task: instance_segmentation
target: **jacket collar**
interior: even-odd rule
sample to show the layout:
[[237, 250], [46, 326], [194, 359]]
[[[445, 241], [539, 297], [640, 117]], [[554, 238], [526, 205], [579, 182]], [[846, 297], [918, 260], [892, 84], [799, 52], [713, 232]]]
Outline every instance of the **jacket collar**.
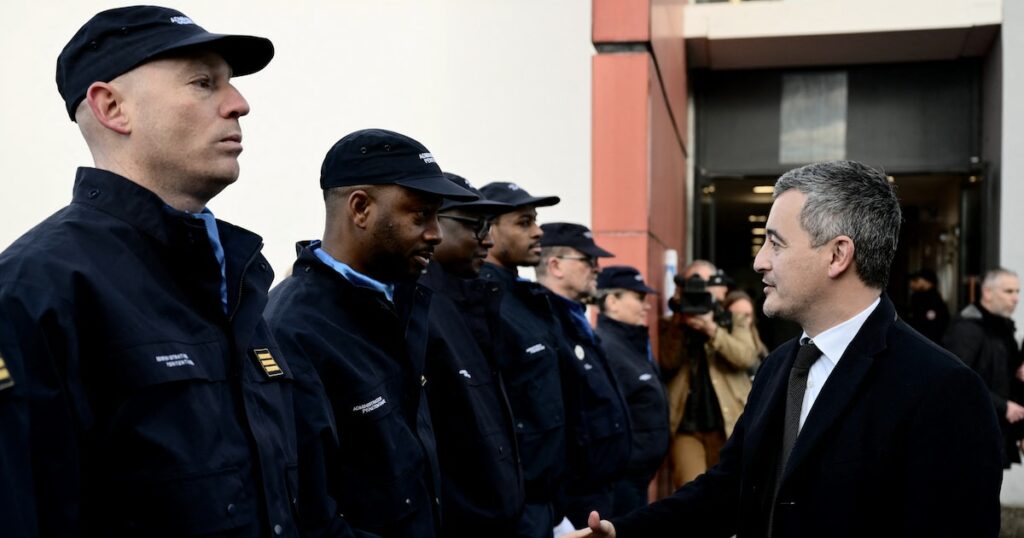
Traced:
[[975, 303], [967, 306], [961, 311], [960, 316], [963, 319], [973, 320], [984, 325], [994, 327], [1000, 330], [1007, 331], [1012, 334], [1016, 332], [1014, 320], [993, 313], [985, 309], [980, 303]]
[[76, 175], [72, 202], [91, 206], [126, 222], [135, 228], [166, 244], [173, 241], [168, 225], [172, 220], [181, 221], [180, 217], [167, 210], [167, 204], [153, 192], [130, 180], [112, 172], [94, 168], [80, 167]]
[[604, 336], [605, 334], [620, 338], [639, 350], [642, 350], [646, 355], [649, 339], [649, 334], [647, 326], [626, 324], [613, 319], [603, 314], [599, 314], [597, 320], [597, 331]]
[[502, 289], [510, 289], [518, 280], [518, 275], [514, 272], [503, 267], [487, 262], [485, 262], [481, 270], [481, 278], [497, 282]]
[[486, 297], [488, 291], [497, 291], [497, 285], [481, 278], [469, 279], [464, 279], [450, 273], [438, 262], [432, 261], [427, 267], [424, 273], [419, 280], [420, 284], [434, 292], [439, 293], [457, 302], [474, 302]]

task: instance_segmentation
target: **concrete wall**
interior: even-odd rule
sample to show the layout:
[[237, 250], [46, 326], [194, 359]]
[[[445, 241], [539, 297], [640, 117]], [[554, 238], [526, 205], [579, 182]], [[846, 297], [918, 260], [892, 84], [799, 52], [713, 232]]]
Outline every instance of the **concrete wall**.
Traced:
[[[590, 221], [591, 18], [589, 0], [489, 2], [474, 0], [407, 0], [275, 2], [268, 0], [208, 2], [181, 0], [172, 4], [211, 31], [255, 34], [272, 38], [278, 52], [267, 70], [235, 81], [252, 106], [252, 113], [241, 121], [245, 137], [241, 179], [209, 204], [216, 215], [264, 235], [266, 253], [280, 279], [294, 258], [293, 241], [319, 237], [323, 227], [322, 200], [318, 186], [319, 168], [325, 153], [338, 138], [358, 128], [379, 127], [400, 131], [420, 140], [436, 155], [441, 166], [480, 184], [495, 180], [514, 180], [535, 194], [559, 194], [564, 202], [541, 211], [541, 220]], [[0, 249], [69, 200], [75, 168], [92, 162], [75, 124], [69, 122], [54, 83], [55, 58], [73, 33], [95, 12], [127, 3], [59, 0], [45, 2], [5, 1], [5, 15], [0, 25], [0, 121], [0, 175], [5, 183], [0, 202]]]
[[[1001, 206], [999, 227], [1002, 232], [1000, 243], [1000, 264], [1024, 276], [1024, 242], [1015, 232], [1024, 229], [1024, 214], [1021, 210], [1021, 204], [1024, 199], [1024, 113], [1024, 25], [1024, 2], [1010, 1], [1004, 3], [1003, 24], [1001, 33], [1002, 67], [1002, 160], [1000, 172], [1000, 196]], [[1024, 305], [1020, 305], [1014, 315], [1018, 339], [1024, 334]]]

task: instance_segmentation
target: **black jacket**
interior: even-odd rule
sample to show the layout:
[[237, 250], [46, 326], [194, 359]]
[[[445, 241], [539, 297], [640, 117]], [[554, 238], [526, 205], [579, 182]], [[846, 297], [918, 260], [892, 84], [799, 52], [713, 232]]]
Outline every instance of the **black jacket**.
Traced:
[[799, 346], [795, 338], [782, 345], [765, 360], [755, 379], [747, 407], [721, 453], [719, 463], [669, 497], [613, 521], [619, 538], [652, 538], [677, 536], [684, 527], [691, 536], [754, 538], [767, 536], [768, 513], [775, 502], [773, 537], [797, 538], [912, 537], [947, 538], [997, 538], [1000, 524], [1001, 436], [982, 381], [968, 367], [896, 318], [894, 305], [884, 295], [831, 373], [801, 429], [780, 482], [777, 497], [773, 495], [781, 442], [788, 378]]
[[608, 361], [595, 334], [587, 331], [572, 319], [568, 300], [549, 291], [549, 297], [563, 335], [560, 341], [561, 350], [559, 354], [563, 397], [566, 407], [569, 469], [565, 489], [570, 496], [600, 490], [622, 477], [630, 458], [631, 435], [627, 405], [620, 392]]
[[934, 287], [927, 290], [912, 293], [909, 300], [910, 310], [907, 322], [916, 330], [934, 342], [941, 344], [943, 336], [949, 323], [949, 310], [938, 291]]
[[357, 531], [388, 537], [435, 537], [440, 516], [436, 452], [428, 409], [424, 401], [424, 365], [427, 337], [426, 312], [430, 298], [430, 291], [411, 286], [396, 289], [395, 304], [388, 301], [381, 292], [355, 285], [318, 259], [309, 246], [301, 250], [291, 275], [272, 290], [266, 316], [284, 353], [295, 361], [310, 361], [318, 372], [329, 397], [338, 431], [338, 444], [327, 454], [327, 483], [345, 520]]
[[33, 491], [31, 460], [31, 438], [28, 413], [22, 412], [27, 406], [28, 382], [12, 325], [0, 310], [0, 518], [4, 538], [29, 538], [38, 536], [35, 502]]
[[495, 360], [499, 319], [500, 291], [495, 283], [479, 279], [465, 280], [447, 273], [439, 263], [431, 263], [418, 282], [433, 292], [429, 312], [429, 333], [426, 369], [427, 393], [436, 439], [442, 478], [442, 503], [444, 507], [443, 536], [502, 535], [513, 529], [523, 507], [524, 493], [511, 412]]
[[481, 272], [481, 277], [498, 284], [502, 292], [500, 310], [501, 326], [497, 358], [515, 420], [515, 427], [523, 471], [527, 503], [544, 504], [554, 501], [557, 496], [566, 464], [565, 418], [560, 380], [558, 355], [560, 335], [544, 289], [535, 283], [519, 280], [514, 273], [494, 265], [485, 264]]
[[601, 314], [598, 318], [596, 330], [609, 363], [628, 406], [631, 428], [632, 443], [626, 474], [629, 478], [650, 480], [660, 467], [669, 447], [670, 439], [668, 407], [666, 391], [660, 379], [659, 367], [649, 360], [649, 334], [648, 327], [624, 324]]
[[31, 230], [0, 255], [0, 310], [12, 325], [24, 364], [24, 381], [18, 379], [15, 411], [27, 426], [34, 499], [40, 533], [45, 536], [185, 536], [209, 533], [236, 536], [298, 535], [293, 502], [300, 494], [293, 394], [296, 386], [315, 395], [320, 385], [291, 368], [261, 318], [273, 272], [261, 254], [261, 237], [224, 222], [216, 222], [225, 253], [229, 311], [222, 306], [220, 269], [202, 222], [169, 209], [155, 194], [116, 174], [82, 167], [77, 174], [72, 203]]
[[968, 305], [951, 323], [943, 339], [943, 346], [957, 356], [980, 376], [988, 388], [989, 395], [1004, 432], [1004, 466], [1008, 468], [1011, 462], [1021, 462], [1020, 454], [1014, 441], [1021, 437], [1006, 420], [1007, 400], [1024, 405], [1024, 385], [1014, 374], [1020, 366], [1022, 357], [1017, 348], [1014, 323], [1011, 319], [990, 313], [979, 305]]

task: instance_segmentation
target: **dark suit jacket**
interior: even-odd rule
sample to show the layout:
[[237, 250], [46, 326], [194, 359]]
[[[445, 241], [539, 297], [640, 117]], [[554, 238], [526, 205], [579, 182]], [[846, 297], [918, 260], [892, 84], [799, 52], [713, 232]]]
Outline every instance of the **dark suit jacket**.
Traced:
[[[823, 537], [997, 537], [1000, 522], [1001, 436], [986, 388], [975, 373], [897, 318], [891, 301], [884, 295], [832, 372], [806, 420], [781, 479], [774, 518], [772, 538]], [[721, 454], [720, 463], [670, 497], [614, 521], [619, 538], [687, 535], [749, 538], [766, 536], [781, 440], [782, 418], [788, 377], [798, 345], [793, 339], [769, 355], [756, 377], [747, 408]]]

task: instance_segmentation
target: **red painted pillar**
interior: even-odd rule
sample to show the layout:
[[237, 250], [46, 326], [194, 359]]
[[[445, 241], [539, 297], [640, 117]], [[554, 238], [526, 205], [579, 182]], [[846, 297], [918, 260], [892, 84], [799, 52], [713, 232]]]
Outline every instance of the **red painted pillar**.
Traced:
[[[593, 57], [592, 86], [592, 224], [597, 242], [617, 255], [607, 263], [636, 266], [653, 287], [663, 291], [664, 256], [667, 249], [685, 253], [686, 140], [687, 120], [686, 68], [682, 30], [682, 0], [593, 0], [593, 40], [598, 53]], [[655, 318], [661, 311], [661, 307], [652, 310], [652, 337], [656, 339]]]

